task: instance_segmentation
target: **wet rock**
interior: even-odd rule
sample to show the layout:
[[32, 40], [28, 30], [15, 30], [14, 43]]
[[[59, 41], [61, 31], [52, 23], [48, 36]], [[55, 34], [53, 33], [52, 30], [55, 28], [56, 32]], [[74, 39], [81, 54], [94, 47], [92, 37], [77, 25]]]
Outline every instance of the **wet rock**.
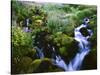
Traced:
[[85, 58], [83, 62], [81, 70], [86, 70], [97, 69], [97, 52], [95, 51], [91, 51]]
[[86, 36], [90, 36], [89, 32], [88, 32], [87, 28], [84, 27], [80, 29], [80, 31], [82, 34], [82, 35], [86, 37]]

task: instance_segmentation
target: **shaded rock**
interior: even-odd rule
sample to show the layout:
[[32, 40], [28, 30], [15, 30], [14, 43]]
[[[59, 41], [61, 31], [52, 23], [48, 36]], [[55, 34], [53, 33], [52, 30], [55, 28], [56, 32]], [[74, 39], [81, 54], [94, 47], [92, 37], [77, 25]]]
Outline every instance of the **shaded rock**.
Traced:
[[91, 51], [85, 58], [83, 62], [81, 70], [86, 70], [97, 69], [97, 55], [96, 51]]
[[82, 35], [86, 37], [86, 36], [90, 36], [89, 32], [88, 32], [87, 28], [84, 27], [80, 29], [80, 31], [82, 34]]

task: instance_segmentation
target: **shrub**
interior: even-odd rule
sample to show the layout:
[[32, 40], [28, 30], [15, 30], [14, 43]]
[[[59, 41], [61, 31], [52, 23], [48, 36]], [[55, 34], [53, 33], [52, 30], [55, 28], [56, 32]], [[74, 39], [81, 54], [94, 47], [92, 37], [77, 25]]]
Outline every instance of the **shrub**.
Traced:
[[13, 57], [17, 57], [24, 56], [26, 53], [27, 55], [27, 53], [31, 48], [32, 50], [32, 38], [30, 33], [26, 33], [19, 27], [13, 27], [12, 30], [12, 51]]

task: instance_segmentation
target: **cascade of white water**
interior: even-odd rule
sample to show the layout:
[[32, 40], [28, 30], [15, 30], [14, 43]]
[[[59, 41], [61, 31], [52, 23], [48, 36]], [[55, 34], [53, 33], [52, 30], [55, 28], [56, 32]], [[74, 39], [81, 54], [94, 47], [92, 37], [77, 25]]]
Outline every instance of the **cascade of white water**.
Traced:
[[[89, 25], [85, 25], [83, 24], [79, 26], [80, 27], [75, 28], [74, 34], [75, 34], [74, 40], [75, 38], [76, 42], [77, 40], [79, 44], [78, 45], [79, 49], [79, 53], [78, 51], [77, 53], [73, 59], [68, 63], [70, 64], [66, 64], [65, 62], [61, 57], [61, 56], [56, 54], [56, 52], [55, 47], [52, 47], [52, 49], [54, 53], [53, 52], [54, 57], [52, 57], [52, 64], [53, 64], [65, 70], [66, 71], [80, 70], [82, 63], [85, 57], [90, 51], [90, 42], [88, 40], [93, 34], [91, 30], [89, 29], [87, 29], [87, 26]], [[85, 27], [86, 28], [88, 32], [89, 34], [90, 35], [84, 36], [80, 31], [80, 29]], [[41, 49], [37, 47], [36, 50], [37, 48], [38, 53], [40, 58], [44, 58], [44, 55], [42, 49]], [[48, 46], [50, 46], [49, 43]]]
[[63, 68], [65, 71], [69, 71], [78, 70], [80, 69], [83, 61], [85, 57], [90, 51], [90, 42], [88, 40], [93, 34], [91, 30], [89, 29], [86, 30], [88, 31], [90, 35], [86, 36], [86, 37], [82, 35], [82, 32], [81, 34], [80, 29], [84, 27], [87, 28], [88, 25], [81, 24], [83, 25], [78, 26], [80, 27], [75, 28], [74, 34], [75, 32], [75, 37], [74, 37], [77, 42], [78, 40], [79, 45], [78, 43], [79, 51], [76, 55], [69, 63], [70, 64], [65, 64], [64, 60], [60, 58], [56, 58], [56, 63], [55, 64], [59, 67]]
[[82, 25], [76, 28], [75, 29], [74, 33], [75, 31], [75, 40], [79, 42], [78, 47], [79, 45], [79, 51], [76, 55], [72, 61], [70, 61], [69, 66], [68, 65], [69, 71], [71, 66], [71, 70], [79, 70], [81, 67], [83, 61], [86, 55], [89, 53], [90, 49], [90, 41], [89, 43], [88, 38], [90, 38], [93, 34], [91, 30], [87, 29], [90, 35], [86, 37], [82, 35], [82, 33], [80, 31], [81, 28], [86, 27], [87, 27], [87, 25], [83, 25], [82, 23]]

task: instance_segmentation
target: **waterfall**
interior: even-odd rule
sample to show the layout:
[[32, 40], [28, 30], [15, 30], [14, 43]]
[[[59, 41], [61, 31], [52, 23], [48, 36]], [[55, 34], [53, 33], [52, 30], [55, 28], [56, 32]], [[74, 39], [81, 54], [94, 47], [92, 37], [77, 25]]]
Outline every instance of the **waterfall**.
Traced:
[[[82, 32], [81, 34], [80, 29], [85, 27], [86, 29], [87, 27], [87, 25], [83, 25], [82, 23], [82, 25], [76, 28], [75, 29], [74, 34], [75, 32], [75, 40], [78, 41], [79, 45], [78, 43], [79, 51], [76, 55], [70, 62], [68, 65], [69, 70], [76, 70], [80, 70], [82, 63], [85, 57], [90, 51], [90, 42], [88, 40], [93, 34], [91, 30], [89, 29], [86, 30], [88, 31], [90, 35], [86, 36], [86, 37], [82, 35]], [[70, 69], [70, 68], [71, 68], [72, 69]]]
[[26, 32], [30, 32], [31, 31], [28, 26], [29, 26], [30, 22], [30, 20], [31, 19], [27, 18], [24, 20], [24, 24], [23, 31]]
[[[55, 65], [65, 70], [65, 71], [69, 71], [80, 70], [81, 68], [82, 63], [86, 55], [88, 55], [88, 54], [90, 51], [90, 42], [87, 40], [93, 35], [92, 30], [88, 29], [87, 28], [88, 25], [85, 25], [83, 24], [78, 27], [74, 29], [76, 30], [74, 31], [75, 35], [74, 39], [77, 41], [78, 41], [79, 45], [78, 43], [79, 51], [76, 55], [69, 63], [70, 64], [66, 64], [63, 59], [62, 60], [60, 56], [56, 56], [55, 63]], [[80, 31], [81, 28], [84, 28], [85, 27], [90, 35], [86, 36], [83, 36], [81, 32]], [[53, 59], [53, 61], [54, 61], [54, 60]]]
[[[83, 24], [79, 26], [80, 27], [75, 28], [74, 32], [75, 36], [74, 38], [78, 43], [78, 47], [79, 47], [78, 51], [75, 56], [70, 62], [69, 60], [69, 64], [66, 64], [64, 60], [63, 60], [59, 54], [57, 54], [54, 46], [52, 46], [52, 52], [53, 50], [52, 56], [51, 60], [52, 58], [52, 64], [57, 66], [58, 67], [62, 68], [64, 71], [69, 71], [80, 70], [81, 68], [82, 63], [86, 55], [88, 55], [88, 54], [90, 51], [90, 42], [87, 40], [93, 35], [92, 30], [91, 30], [87, 28], [89, 26], [87, 24]], [[37, 53], [39, 58], [41, 59], [45, 57], [43, 52], [43, 48], [36, 47]], [[85, 28], [87, 33], [88, 34], [84, 34], [79, 30], [85, 31], [84, 30]], [[49, 43], [48, 46], [49, 47], [51, 47]], [[83, 28], [83, 30], [81, 29]]]
[[[67, 66], [63, 59], [59, 56], [61, 55], [58, 55], [54, 52], [56, 54], [53, 54], [55, 58], [52, 58], [53, 65], [55, 65], [61, 68], [66, 71], [67, 71]], [[55, 52], [55, 48], [53, 46], [53, 52], [54, 50]]]

